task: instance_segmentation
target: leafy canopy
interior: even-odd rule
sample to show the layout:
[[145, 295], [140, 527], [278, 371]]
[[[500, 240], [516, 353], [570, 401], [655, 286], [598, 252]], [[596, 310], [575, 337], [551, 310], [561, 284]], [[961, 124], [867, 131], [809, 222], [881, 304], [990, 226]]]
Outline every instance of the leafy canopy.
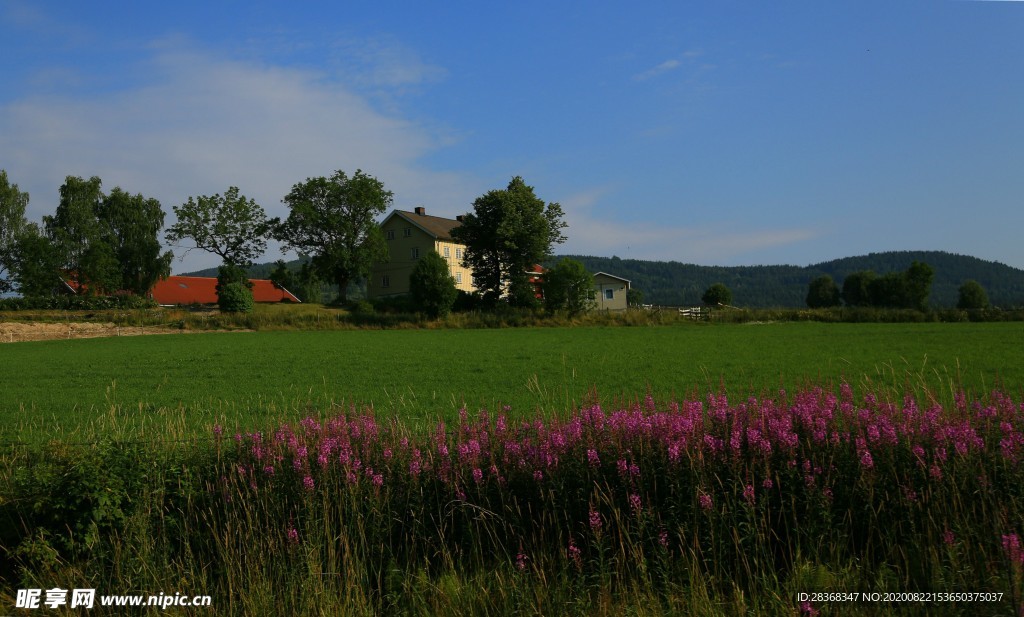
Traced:
[[702, 296], [702, 302], [708, 306], [729, 305], [732, 301], [732, 293], [727, 286], [721, 283], [715, 283], [706, 290]]
[[310, 178], [293, 186], [291, 192], [282, 200], [291, 210], [285, 221], [274, 220], [274, 237], [283, 243], [285, 250], [293, 250], [311, 257], [312, 266], [322, 278], [339, 284], [339, 302], [346, 302], [348, 284], [359, 277], [367, 275], [373, 263], [386, 258], [387, 248], [376, 218], [387, 210], [393, 199], [393, 193], [385, 189], [381, 181], [358, 170], [350, 178], [344, 171], [338, 170], [330, 178], [322, 177]]
[[184, 205], [173, 207], [178, 221], [168, 229], [167, 239], [172, 245], [188, 238], [196, 245], [185, 250], [200, 249], [219, 256], [227, 266], [247, 267], [266, 250], [269, 227], [264, 209], [253, 200], [239, 194], [239, 188], [232, 186], [222, 195], [190, 197]]
[[441, 317], [450, 313], [455, 302], [458, 292], [455, 279], [451, 274], [448, 262], [435, 251], [429, 251], [419, 259], [410, 276], [410, 295], [415, 307], [433, 318]]
[[988, 308], [989, 304], [987, 293], [982, 285], [974, 280], [966, 280], [960, 287], [958, 291], [958, 299], [957, 308], [967, 310]]
[[841, 293], [839, 287], [829, 275], [823, 275], [812, 280], [810, 284], [806, 301], [807, 306], [811, 308], [827, 308], [841, 305]]
[[593, 276], [589, 273], [581, 262], [568, 258], [562, 258], [554, 267], [544, 273], [544, 279], [543, 288], [545, 309], [552, 313], [563, 311], [572, 316], [586, 312], [592, 308], [594, 304], [593, 296], [595, 286]]
[[[159, 201], [138, 194], [132, 195], [116, 186], [108, 196], [103, 193], [101, 179], [94, 176], [87, 180], [69, 175], [60, 189], [60, 201], [54, 215], [44, 217], [45, 233], [56, 256], [57, 269], [79, 285], [79, 292], [92, 294], [125, 291], [144, 296], [157, 280], [169, 274], [172, 253], [162, 251], [158, 236], [163, 226], [164, 214]], [[33, 244], [35, 240], [27, 240], [26, 251]]]
[[461, 226], [452, 230], [452, 238], [465, 245], [463, 265], [473, 270], [474, 284], [481, 293], [485, 303], [494, 305], [507, 289], [512, 290], [509, 301], [513, 304], [529, 304], [533, 299], [528, 272], [533, 266], [551, 257], [553, 245], [562, 243], [566, 239], [562, 232], [565, 227], [561, 205], [554, 203], [546, 204], [534, 194], [534, 189], [526, 184], [521, 177], [515, 176], [504, 190], [493, 190], [474, 200], [472, 212], [465, 215]]
[[0, 293], [10, 292], [14, 286], [10, 279], [14, 273], [15, 255], [17, 240], [26, 228], [25, 212], [29, 201], [29, 193], [20, 191], [17, 184], [10, 184], [5, 170], [0, 169]]
[[157, 236], [163, 227], [165, 213], [157, 199], [147, 198], [140, 194], [132, 195], [115, 186], [113, 191], [102, 200], [97, 216], [106, 226], [105, 232], [106, 240], [118, 265], [119, 277], [118, 289], [130, 291], [138, 295], [145, 295], [159, 279], [169, 275], [173, 255], [170, 251], [164, 252]]

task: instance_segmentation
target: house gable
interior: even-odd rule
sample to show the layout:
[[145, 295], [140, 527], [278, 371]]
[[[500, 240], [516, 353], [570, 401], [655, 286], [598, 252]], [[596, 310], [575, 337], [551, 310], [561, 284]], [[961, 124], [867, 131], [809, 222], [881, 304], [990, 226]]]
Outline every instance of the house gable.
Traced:
[[427, 215], [424, 208], [420, 207], [413, 212], [394, 210], [380, 224], [388, 250], [389, 258], [372, 266], [367, 288], [368, 296], [372, 298], [405, 294], [409, 292], [409, 278], [419, 258], [431, 251], [436, 252], [448, 261], [450, 274], [456, 279], [456, 287], [467, 292], [472, 291], [472, 271], [461, 265], [464, 246], [451, 238], [451, 230], [462, 225], [460, 220]]

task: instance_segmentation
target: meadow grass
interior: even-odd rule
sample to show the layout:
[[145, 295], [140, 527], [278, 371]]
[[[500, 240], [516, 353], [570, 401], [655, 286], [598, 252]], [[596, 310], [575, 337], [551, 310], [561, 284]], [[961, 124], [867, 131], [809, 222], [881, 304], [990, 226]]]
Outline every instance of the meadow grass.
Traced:
[[[730, 399], [722, 393], [670, 401], [646, 398], [626, 407], [604, 408], [592, 402], [558, 420], [503, 411], [459, 414], [458, 421], [421, 430], [357, 406], [328, 419], [313, 418], [234, 435], [216, 426], [208, 442], [189, 438], [151, 444], [107, 439], [84, 447], [55, 443], [0, 460], [0, 604], [13, 607], [15, 590], [60, 584], [112, 593], [179, 592], [212, 595], [216, 615], [420, 615], [533, 614], [604, 615], [881, 614], [1017, 615], [1024, 607], [1024, 403], [998, 390], [979, 398], [954, 391], [950, 405], [918, 405], [916, 397], [883, 388], [857, 395], [849, 384], [834, 389], [808, 388], [761, 398]], [[983, 593], [974, 599], [801, 601], [800, 592], [877, 593]]]
[[508, 404], [519, 413], [560, 414], [593, 397], [608, 404], [624, 404], [650, 393], [660, 400], [723, 389], [731, 395], [758, 394], [811, 383], [836, 384], [843, 378], [857, 386], [911, 386], [949, 397], [955, 389], [981, 393], [996, 385], [1016, 390], [1024, 383], [1024, 329], [1015, 323], [838, 324], [811, 323], [683, 324], [674, 326], [409, 330], [286, 331], [217, 333], [36, 342], [0, 345], [0, 440], [29, 440], [73, 436], [90, 424], [119, 425], [122, 432], [151, 432], [165, 423], [181, 422], [200, 433], [216, 423], [237, 427], [331, 411], [336, 405], [372, 405], [378, 413], [397, 415], [412, 423], [452, 418], [460, 407], [495, 409]]
[[[1019, 614], [1024, 594], [1024, 404], [1024, 331], [1014, 323], [846, 324], [776, 323], [473, 330], [366, 330], [220, 333], [20, 343], [0, 347], [0, 608], [14, 607], [15, 589], [63, 584], [115, 593], [184, 592], [213, 595], [216, 614], [259, 615], [301, 614], [536, 614], [621, 615], [840, 614]], [[1004, 594], [998, 603], [814, 605], [800, 607], [798, 592], [980, 591]]]

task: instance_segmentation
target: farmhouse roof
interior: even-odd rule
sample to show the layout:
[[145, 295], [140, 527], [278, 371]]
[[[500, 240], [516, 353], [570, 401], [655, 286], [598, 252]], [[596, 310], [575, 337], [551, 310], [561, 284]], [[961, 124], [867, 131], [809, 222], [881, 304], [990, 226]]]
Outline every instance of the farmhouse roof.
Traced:
[[[217, 295], [216, 291], [217, 279], [209, 277], [177, 276], [171, 276], [157, 282], [151, 292], [153, 299], [159, 304], [164, 305], [187, 304], [217, 304]], [[252, 290], [255, 302], [280, 302], [285, 301], [300, 302], [298, 298], [286, 289], [276, 287], [270, 280], [254, 279], [249, 279], [253, 285]]]
[[394, 210], [384, 221], [382, 225], [386, 224], [391, 218], [397, 216], [409, 222], [434, 238], [439, 240], [452, 241], [451, 230], [462, 225], [460, 220], [427, 215], [424, 207], [419, 207], [414, 211]]
[[610, 278], [625, 282], [625, 283], [629, 284], [631, 281], [628, 279], [604, 272], [598, 272], [594, 274], [594, 277], [601, 276], [609, 277]]

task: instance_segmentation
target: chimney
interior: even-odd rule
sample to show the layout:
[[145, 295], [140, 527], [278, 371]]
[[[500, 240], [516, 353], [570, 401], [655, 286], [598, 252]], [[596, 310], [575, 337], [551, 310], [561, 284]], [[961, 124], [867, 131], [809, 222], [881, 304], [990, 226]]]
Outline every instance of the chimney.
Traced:
[[415, 214], [422, 216], [425, 215], [425, 208], [421, 206], [422, 207], [416, 207], [415, 210]]
[[456, 219], [458, 222], [463, 222], [464, 220], [464, 215], [458, 215], [457, 214]]

